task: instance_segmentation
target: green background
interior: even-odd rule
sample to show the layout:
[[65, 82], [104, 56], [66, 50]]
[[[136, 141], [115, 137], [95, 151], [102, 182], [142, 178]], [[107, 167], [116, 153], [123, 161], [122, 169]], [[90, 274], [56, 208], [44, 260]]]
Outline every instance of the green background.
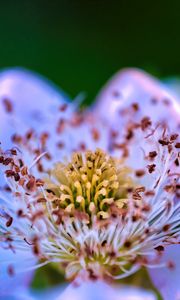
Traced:
[[112, 74], [122, 67], [133, 66], [143, 68], [151, 73], [161, 77], [173, 74], [180, 74], [180, 39], [179, 35], [180, 15], [180, 1], [143, 1], [117, 0], [113, 1], [99, 0], [46, 0], [42, 1], [36, 0], [8, 0], [0, 2], [0, 68], [11, 66], [22, 66], [37, 71], [46, 76], [60, 86], [73, 98], [81, 91], [87, 91], [87, 101], [92, 101], [99, 89]]

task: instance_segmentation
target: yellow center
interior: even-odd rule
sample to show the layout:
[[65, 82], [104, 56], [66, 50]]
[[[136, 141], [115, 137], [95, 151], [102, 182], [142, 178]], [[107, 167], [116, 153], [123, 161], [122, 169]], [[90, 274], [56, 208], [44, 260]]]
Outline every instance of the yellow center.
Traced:
[[84, 212], [90, 216], [92, 214], [102, 219], [106, 219], [110, 217], [112, 207], [116, 207], [117, 209], [121, 209], [127, 204], [127, 194], [129, 189], [133, 187], [133, 183], [129, 175], [130, 171], [127, 167], [124, 166], [122, 161], [111, 157], [98, 148], [95, 152], [91, 151], [87, 151], [83, 154], [79, 152], [73, 154], [71, 162], [67, 164], [60, 163], [56, 164], [54, 168], [50, 173], [50, 177], [46, 182], [47, 198], [52, 201], [53, 207], [61, 209], [70, 214], [72, 214], [76, 211]]

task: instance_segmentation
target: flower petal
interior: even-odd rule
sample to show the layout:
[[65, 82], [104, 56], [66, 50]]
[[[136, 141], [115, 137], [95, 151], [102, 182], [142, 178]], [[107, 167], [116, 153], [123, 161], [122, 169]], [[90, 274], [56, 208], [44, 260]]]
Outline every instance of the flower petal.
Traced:
[[153, 121], [157, 122], [166, 120], [170, 118], [169, 122], [172, 126], [176, 126], [179, 121], [180, 107], [179, 103], [176, 100], [175, 93], [172, 92], [163, 84], [144, 72], [136, 69], [125, 69], [125, 70], [118, 72], [107, 84], [102, 90], [98, 96], [95, 106], [96, 113], [100, 115], [104, 119], [111, 124], [115, 123], [121, 125], [123, 121], [119, 114], [120, 110], [125, 108], [129, 106], [134, 103], [140, 106], [140, 108], [136, 115], [139, 119], [139, 115], [145, 116], [149, 116]]
[[160, 292], [162, 295], [164, 300], [177, 299], [179, 299], [180, 295], [180, 262], [179, 258], [180, 250], [180, 245], [173, 245], [166, 247], [166, 248], [162, 257], [162, 261], [166, 262], [168, 267], [164, 268], [157, 268], [149, 269], [149, 273], [153, 282], [155, 286]]
[[73, 284], [69, 285], [65, 291], [55, 300], [85, 300], [83, 299], [90, 300], [112, 300], [110, 299], [117, 300], [155, 300], [156, 296], [152, 293], [148, 291], [142, 290], [138, 288], [130, 287], [112, 287], [102, 282], [89, 282], [91, 283], [84, 282], [78, 287], [74, 287]]
[[32, 297], [29, 292], [25, 289], [19, 289], [18, 291], [14, 293], [10, 293], [6, 295], [3, 295], [3, 300], [34, 300], [39, 298]]
[[[15, 295], [20, 289], [23, 290], [27, 290], [30, 284], [33, 277], [34, 272], [30, 271], [26, 272], [19, 272], [23, 268], [27, 268], [32, 265], [35, 264], [35, 258], [29, 252], [19, 251], [19, 250], [14, 253], [12, 250], [8, 250], [6, 249], [0, 248], [0, 280], [1, 284], [0, 295], [0, 299], [3, 295], [3, 299], [7, 299], [4, 297], [10, 295]], [[22, 298], [25, 299], [27, 298]]]
[[59, 90], [48, 81], [41, 77], [31, 72], [21, 69], [10, 69], [4, 71], [0, 73], [0, 106], [1, 126], [0, 139], [4, 146], [8, 145], [10, 137], [13, 133], [18, 131], [18, 128], [21, 128], [21, 132], [29, 128], [35, 128], [36, 130], [44, 128], [47, 126], [47, 121], [53, 120], [53, 116], [55, 112], [59, 109], [60, 105], [64, 105], [66, 103], [67, 97]]
[[[22, 151], [23, 147], [23, 153], [27, 152], [25, 161], [30, 166], [33, 160], [37, 157], [36, 152], [38, 148], [43, 152], [48, 152], [52, 157], [51, 163], [64, 158], [70, 156], [73, 151], [80, 150], [84, 147], [90, 149], [94, 149], [99, 146], [104, 149], [107, 148], [107, 139], [106, 132], [101, 124], [97, 129], [96, 122], [88, 117], [84, 117], [83, 122], [76, 111], [79, 99], [68, 104], [66, 96], [60, 91], [46, 80], [28, 71], [17, 69], [11, 69], [0, 73], [0, 110], [1, 124], [0, 139], [4, 151], [12, 146], [11, 137], [15, 134], [26, 141], [20, 144], [15, 142]], [[42, 136], [48, 134], [45, 151], [40, 148], [45, 148], [41, 146]], [[30, 131], [34, 133], [32, 139], [24, 139]], [[49, 163], [46, 160], [46, 165]]]
[[[157, 181], [157, 176], [159, 176], [157, 172], [150, 174], [147, 168], [147, 160], [144, 159], [150, 152], [155, 151], [160, 154], [158, 140], [161, 139], [163, 129], [158, 129], [158, 124], [161, 123], [165, 124], [171, 131], [170, 133], [179, 133], [180, 117], [180, 104], [177, 100], [176, 93], [167, 89], [168, 87], [142, 71], [134, 69], [128, 69], [120, 72], [115, 75], [100, 93], [94, 108], [96, 115], [99, 115], [101, 119], [108, 123], [111, 130], [116, 135], [111, 137], [110, 144], [110, 150], [112, 154], [117, 156], [128, 148], [128, 157], [126, 163], [138, 173], [145, 170], [145, 175], [141, 176], [140, 180], [142, 184], [148, 186], [148, 182], [152, 182], [152, 178], [154, 175], [153, 184]], [[157, 167], [161, 174], [164, 168], [164, 164], [162, 164], [158, 156]], [[150, 122], [149, 129], [147, 128], [141, 130], [146, 122]], [[139, 131], [134, 125], [141, 126]], [[128, 147], [124, 147], [128, 142]], [[154, 133], [150, 136], [150, 132]]]
[[57, 297], [63, 293], [66, 288], [66, 285], [62, 284], [63, 285], [58, 285], [54, 287], [45, 289], [45, 290], [40, 291], [34, 290], [32, 290], [32, 295], [36, 298], [34, 299], [43, 300], [49, 300], [49, 299], [53, 300], [57, 299]]

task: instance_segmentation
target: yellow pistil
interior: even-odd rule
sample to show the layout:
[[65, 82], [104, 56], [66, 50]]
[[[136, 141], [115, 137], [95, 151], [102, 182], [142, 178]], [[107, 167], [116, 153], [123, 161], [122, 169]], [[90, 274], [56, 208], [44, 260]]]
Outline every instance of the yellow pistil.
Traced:
[[[98, 218], [106, 219], [110, 217], [110, 208], [113, 204], [118, 208], [123, 208], [127, 202], [128, 188], [133, 188], [133, 182], [129, 175], [130, 173], [130, 169], [123, 165], [122, 160], [119, 160], [110, 156], [98, 148], [95, 152], [91, 151], [87, 151], [83, 154], [79, 152], [73, 154], [71, 162], [67, 164], [60, 163], [56, 164], [54, 169], [50, 173], [50, 177], [46, 183], [47, 199], [54, 201], [55, 208], [63, 209], [72, 214], [75, 210], [89, 214], [87, 215], [96, 214]], [[49, 192], [52, 196], [49, 198]]]

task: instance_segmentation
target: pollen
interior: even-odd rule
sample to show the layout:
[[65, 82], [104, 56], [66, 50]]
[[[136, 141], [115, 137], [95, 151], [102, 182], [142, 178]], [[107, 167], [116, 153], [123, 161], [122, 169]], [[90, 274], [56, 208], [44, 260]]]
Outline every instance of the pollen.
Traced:
[[[42, 155], [34, 160], [33, 164], [27, 166], [21, 154], [16, 148], [4, 152], [0, 150], [0, 164], [5, 176], [6, 181], [10, 190], [3, 189], [2, 200], [6, 205], [0, 206], [1, 243], [4, 248], [11, 249], [15, 252], [24, 249], [39, 261], [31, 269], [40, 267], [49, 263], [55, 264], [60, 271], [64, 273], [68, 280], [81, 279], [99, 279], [108, 280], [121, 279], [134, 273], [143, 266], [162, 266], [160, 253], [167, 245], [179, 243], [180, 229], [180, 203], [174, 203], [174, 195], [178, 195], [178, 180], [174, 162], [177, 157], [176, 149], [170, 152], [168, 147], [158, 143], [158, 147], [152, 149], [161, 164], [155, 166], [148, 163], [153, 160], [148, 155], [144, 156], [146, 169], [153, 168], [152, 172], [147, 172], [137, 175], [132, 167], [127, 167], [128, 161], [124, 158], [118, 158], [97, 148], [96, 151], [90, 151], [74, 152], [70, 161], [59, 162], [37, 179], [32, 172], [32, 167]], [[151, 189], [146, 183], [143, 176], [152, 176]], [[158, 174], [160, 165], [163, 165], [164, 172]], [[15, 202], [9, 201], [10, 194]], [[159, 146], [164, 150], [158, 152]], [[143, 186], [142, 177], [145, 184]], [[11, 209], [7, 208], [12, 205]]]
[[126, 207], [128, 199], [128, 190], [132, 188], [134, 184], [130, 176], [130, 169], [123, 165], [123, 161], [112, 157], [101, 150], [102, 149], [97, 149], [95, 152], [91, 151], [86, 151], [85, 153], [77, 152], [73, 154], [71, 160], [68, 164], [60, 163], [56, 164], [54, 168], [50, 173], [50, 177], [46, 181], [46, 198], [52, 202], [55, 209], [60, 209], [72, 215], [77, 211], [85, 213], [91, 220], [91, 215], [95, 215], [101, 219], [107, 219], [111, 217], [112, 211], [112, 207], [119, 209]]

